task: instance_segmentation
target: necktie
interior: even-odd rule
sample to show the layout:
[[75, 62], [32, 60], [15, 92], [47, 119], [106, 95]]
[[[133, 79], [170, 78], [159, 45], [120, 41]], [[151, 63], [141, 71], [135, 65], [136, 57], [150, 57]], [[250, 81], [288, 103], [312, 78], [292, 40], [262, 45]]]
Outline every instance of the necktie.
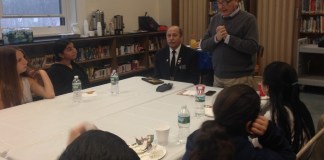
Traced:
[[173, 78], [174, 74], [175, 64], [175, 58], [176, 60], [175, 55], [176, 51], [174, 49], [172, 52], [172, 56], [170, 68], [170, 74]]

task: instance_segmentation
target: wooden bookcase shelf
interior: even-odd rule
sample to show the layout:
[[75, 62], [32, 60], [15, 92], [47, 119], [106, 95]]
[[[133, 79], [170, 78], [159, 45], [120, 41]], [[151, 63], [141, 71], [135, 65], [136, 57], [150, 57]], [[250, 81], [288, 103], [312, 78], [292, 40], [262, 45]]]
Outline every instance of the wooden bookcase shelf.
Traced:
[[[88, 74], [91, 83], [99, 83], [105, 81], [109, 81], [109, 77], [112, 70], [116, 69], [120, 76], [136, 75], [146, 71], [151, 70], [154, 65], [154, 56], [156, 51], [166, 45], [165, 32], [142, 32], [138, 33], [132, 33], [120, 35], [114, 35], [95, 37], [77, 38], [71, 39], [78, 51], [78, 56], [75, 62], [82, 66]], [[22, 44], [12, 45], [22, 48], [26, 53], [30, 64], [36, 68], [47, 68], [54, 63], [54, 58], [53, 47], [55, 39], [45, 41], [35, 42], [27, 44]]]

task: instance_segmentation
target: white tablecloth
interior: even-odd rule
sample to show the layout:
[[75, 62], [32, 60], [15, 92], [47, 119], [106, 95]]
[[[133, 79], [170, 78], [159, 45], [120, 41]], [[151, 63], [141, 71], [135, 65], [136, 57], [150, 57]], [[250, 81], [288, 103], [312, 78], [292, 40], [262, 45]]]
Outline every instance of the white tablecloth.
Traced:
[[[185, 144], [177, 144], [177, 136], [178, 132], [177, 121], [177, 114], [182, 105], [187, 105], [191, 113], [191, 131], [196, 130], [207, 117], [199, 118], [194, 117], [194, 97], [189, 96], [177, 95], [181, 90], [195, 90], [193, 84], [178, 82], [171, 82], [174, 84], [171, 90], [162, 93], [154, 91], [157, 86], [148, 83], [141, 80], [141, 77], [133, 77], [119, 82], [120, 93], [117, 97], [110, 94], [110, 84], [103, 85], [87, 89], [86, 91], [96, 91], [97, 96], [83, 98], [82, 103], [78, 104], [72, 102], [72, 93], [59, 96], [53, 99], [38, 101], [14, 107], [0, 111], [0, 126], [1, 130], [0, 135], [0, 153], [4, 151], [8, 151], [8, 155], [12, 158], [20, 160], [50, 159], [56, 159], [65, 148], [69, 131], [73, 127], [84, 121], [88, 121], [94, 123], [100, 129], [111, 132], [119, 136], [128, 143], [135, 143], [135, 137], [140, 137], [149, 134], [155, 134], [154, 128], [161, 124], [167, 124], [171, 126], [169, 141], [169, 145], [166, 146], [167, 154], [163, 159], [173, 160], [182, 156], [185, 150]], [[217, 94], [206, 98], [207, 103], [211, 103]], [[212, 89], [220, 92], [220, 88], [207, 87], [206, 90]]]

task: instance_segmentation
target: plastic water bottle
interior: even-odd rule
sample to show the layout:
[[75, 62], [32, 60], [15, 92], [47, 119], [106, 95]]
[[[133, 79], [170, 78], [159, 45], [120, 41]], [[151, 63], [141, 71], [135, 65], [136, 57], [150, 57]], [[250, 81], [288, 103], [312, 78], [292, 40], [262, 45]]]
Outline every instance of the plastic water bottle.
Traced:
[[119, 84], [119, 78], [117, 73], [116, 70], [112, 70], [114, 71], [112, 72], [110, 77], [111, 89], [111, 94], [114, 95], [118, 95], [119, 93], [119, 87], [118, 82]]
[[82, 99], [82, 94], [81, 89], [82, 91], [82, 86], [81, 81], [80, 81], [78, 76], [76, 76], [78, 75], [74, 76], [74, 80], [72, 82], [73, 99], [73, 102], [78, 103], [80, 103]]
[[205, 114], [205, 95], [204, 90], [205, 86], [201, 84], [200, 84], [196, 86], [196, 92], [197, 90], [195, 97], [195, 117], [198, 117], [199, 118], [204, 116]]
[[188, 134], [189, 136], [190, 131], [189, 126], [190, 128], [190, 114], [189, 110], [188, 110], [186, 105], [182, 106], [178, 114], [178, 123], [179, 131], [178, 135], [179, 141], [177, 142], [181, 143], [185, 143], [187, 139]]

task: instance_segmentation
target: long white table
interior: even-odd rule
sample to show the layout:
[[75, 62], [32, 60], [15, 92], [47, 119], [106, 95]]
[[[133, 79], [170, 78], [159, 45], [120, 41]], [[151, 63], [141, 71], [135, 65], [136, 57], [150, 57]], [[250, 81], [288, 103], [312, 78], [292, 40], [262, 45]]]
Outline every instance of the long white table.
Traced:
[[[120, 89], [120, 93], [117, 97], [110, 94], [110, 84], [103, 85], [87, 89], [86, 91], [96, 91], [97, 96], [83, 98], [82, 103], [77, 104], [72, 102], [72, 93], [59, 96], [53, 99], [37, 101], [3, 110], [0, 110], [0, 152], [7, 151], [10, 158], [21, 160], [45, 159], [47, 160], [56, 159], [65, 148], [69, 130], [73, 127], [82, 122], [87, 121], [94, 123], [99, 128], [113, 133], [119, 136], [130, 144], [135, 142], [135, 137], [140, 137], [149, 134], [155, 134], [154, 128], [160, 124], [167, 124], [171, 126], [169, 144], [166, 148], [168, 152], [163, 159], [169, 160], [177, 159], [182, 156], [185, 150], [185, 144], [177, 144], [177, 136], [178, 132], [177, 121], [177, 114], [182, 105], [187, 105], [191, 113], [191, 131], [196, 130], [207, 117], [199, 118], [194, 118], [194, 97], [178, 95], [181, 90], [195, 90], [193, 84], [178, 82], [172, 82], [174, 87], [170, 90], [162, 93], [155, 91], [157, 85], [150, 84], [141, 80], [142, 77], [133, 77], [119, 82]], [[212, 97], [206, 97], [206, 101], [212, 102], [216, 95]], [[206, 90], [212, 89], [220, 92], [220, 88], [207, 87]], [[172, 81], [164, 81], [167, 83]]]

